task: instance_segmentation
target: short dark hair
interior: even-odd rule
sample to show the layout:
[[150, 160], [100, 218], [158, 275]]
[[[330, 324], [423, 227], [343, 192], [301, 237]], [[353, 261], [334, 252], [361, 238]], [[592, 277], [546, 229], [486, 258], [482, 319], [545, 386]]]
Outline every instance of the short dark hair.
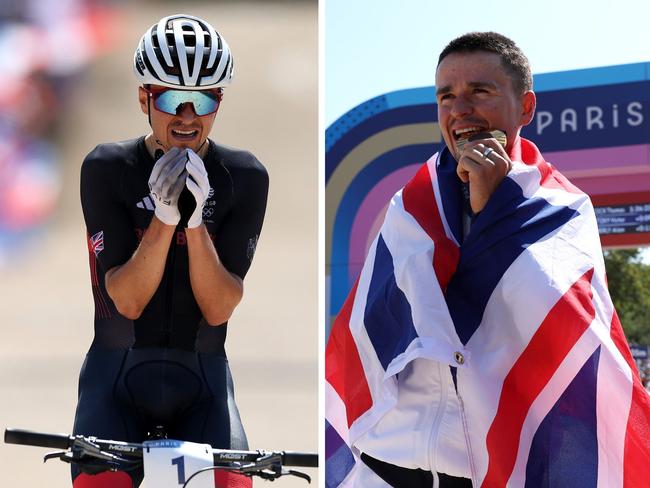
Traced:
[[515, 42], [503, 35], [495, 32], [472, 32], [463, 35], [453, 40], [444, 48], [439, 57], [438, 62], [438, 67], [443, 59], [451, 53], [460, 52], [466, 52], [484, 51], [496, 54], [501, 58], [501, 62], [513, 81], [513, 86], [520, 94], [532, 89], [532, 76], [529, 62], [527, 58]]

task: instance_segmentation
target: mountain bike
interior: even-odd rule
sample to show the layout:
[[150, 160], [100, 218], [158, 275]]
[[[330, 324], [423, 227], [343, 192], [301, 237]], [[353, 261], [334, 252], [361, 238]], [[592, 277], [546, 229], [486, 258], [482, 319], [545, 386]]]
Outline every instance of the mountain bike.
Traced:
[[158, 488], [199, 488], [213, 484], [212, 477], [199, 476], [206, 471], [223, 470], [272, 481], [283, 476], [295, 476], [311, 482], [311, 477], [302, 472], [285, 468], [285, 466], [302, 467], [318, 467], [318, 455], [314, 453], [283, 451], [249, 451], [214, 449], [210, 445], [194, 443], [164, 438], [164, 432], [158, 432], [156, 438], [139, 443], [99, 439], [91, 436], [43, 433], [19, 429], [7, 428], [4, 434], [4, 443], [54, 448], [62, 450], [46, 454], [43, 460], [56, 459], [78, 465], [85, 473], [93, 474], [105, 471], [124, 471], [144, 467], [145, 479], [149, 485]]

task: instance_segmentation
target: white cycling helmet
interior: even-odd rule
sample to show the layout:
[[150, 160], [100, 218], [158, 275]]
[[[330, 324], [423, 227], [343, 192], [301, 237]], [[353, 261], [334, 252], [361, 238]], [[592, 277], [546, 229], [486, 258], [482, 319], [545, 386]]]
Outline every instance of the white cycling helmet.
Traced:
[[140, 83], [160, 85], [172, 88], [193, 90], [215, 88], [229, 85], [233, 75], [233, 58], [227, 43], [209, 23], [192, 15], [179, 14], [165, 17], [155, 24], [142, 36], [134, 55], [134, 71]]

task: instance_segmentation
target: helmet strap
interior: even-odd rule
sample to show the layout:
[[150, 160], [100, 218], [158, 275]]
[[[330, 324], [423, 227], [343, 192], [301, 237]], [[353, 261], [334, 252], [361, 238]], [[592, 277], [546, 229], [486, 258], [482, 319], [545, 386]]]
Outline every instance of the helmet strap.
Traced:
[[148, 91], [147, 93], [147, 107], [148, 121], [150, 126], [153, 130], [152, 124], [151, 117], [151, 109], [150, 105], [151, 99], [151, 95]]

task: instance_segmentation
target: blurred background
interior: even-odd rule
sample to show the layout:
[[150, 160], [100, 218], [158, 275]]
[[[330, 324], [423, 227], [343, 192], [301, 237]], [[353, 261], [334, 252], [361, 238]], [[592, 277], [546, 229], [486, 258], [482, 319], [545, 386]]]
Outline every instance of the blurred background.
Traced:
[[[72, 428], [79, 368], [92, 339], [93, 313], [84, 225], [79, 202], [79, 169], [84, 156], [98, 143], [133, 138], [148, 132], [149, 126], [137, 103], [137, 84], [132, 73], [133, 50], [144, 31], [166, 14], [183, 12], [206, 18], [228, 40], [235, 57], [235, 80], [227, 90], [211, 137], [218, 142], [251, 150], [268, 168], [271, 184], [266, 218], [255, 259], [246, 281], [244, 298], [230, 322], [227, 349], [235, 381], [235, 392], [251, 448], [317, 451], [318, 445], [318, 393], [317, 140], [317, 1], [253, 2], [166, 1], [36, 0], [0, 1], [0, 164], [0, 326], [3, 338], [0, 344], [0, 426], [68, 433]], [[42, 465], [43, 449], [0, 444], [0, 469], [5, 487], [69, 487], [68, 466], [54, 462]], [[280, 486], [304, 486], [304, 480], [281, 480]], [[317, 470], [308, 470], [317, 483]]]

